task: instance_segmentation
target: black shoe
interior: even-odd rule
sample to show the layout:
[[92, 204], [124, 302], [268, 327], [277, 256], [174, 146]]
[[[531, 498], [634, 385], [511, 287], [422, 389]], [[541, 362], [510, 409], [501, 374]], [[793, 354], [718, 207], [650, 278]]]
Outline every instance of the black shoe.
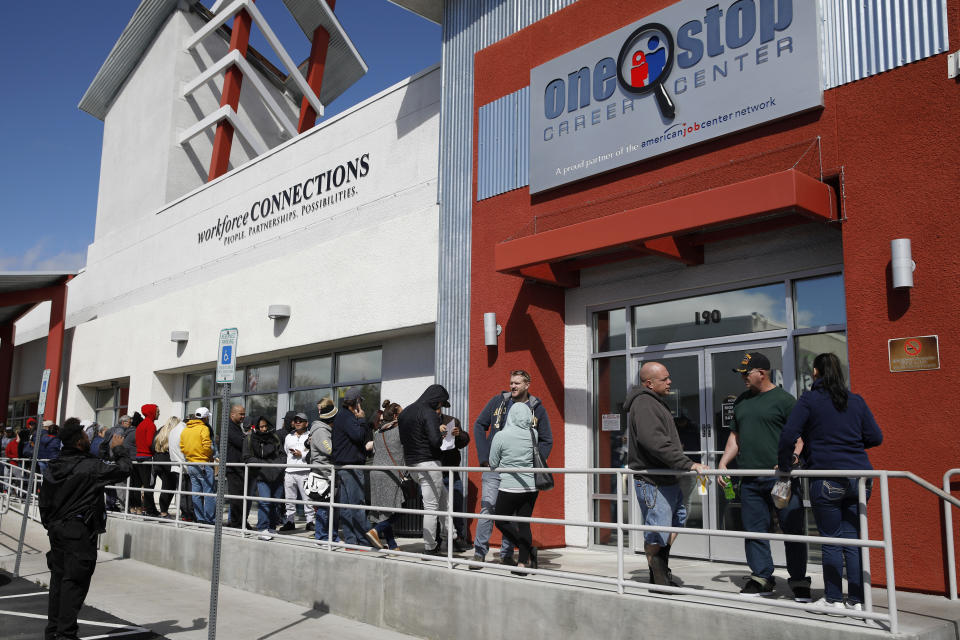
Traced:
[[762, 584], [758, 581], [750, 578], [740, 592], [740, 596], [746, 596], [751, 597], [760, 596], [769, 597], [774, 595], [774, 581], [766, 582]]
[[309, 521], [305, 524], [304, 529], [306, 531], [315, 531], [315, 521]]
[[459, 553], [467, 551], [472, 549], [473, 545], [459, 538], [453, 541], [453, 545], [454, 551]]
[[[424, 554], [427, 556], [440, 556], [445, 555], [441, 551], [441, 547], [438, 543], [436, 546], [431, 549], [424, 550]], [[426, 561], [432, 558], [421, 558]]]
[[791, 588], [795, 602], [808, 603], [812, 602], [811, 591], [809, 585], [806, 586], [802, 585], [798, 585]]
[[296, 525], [291, 521], [287, 521], [280, 527], [278, 531], [282, 533], [293, 531], [296, 529]]
[[516, 566], [517, 562], [511, 557], [501, 557], [500, 564], [510, 566]]

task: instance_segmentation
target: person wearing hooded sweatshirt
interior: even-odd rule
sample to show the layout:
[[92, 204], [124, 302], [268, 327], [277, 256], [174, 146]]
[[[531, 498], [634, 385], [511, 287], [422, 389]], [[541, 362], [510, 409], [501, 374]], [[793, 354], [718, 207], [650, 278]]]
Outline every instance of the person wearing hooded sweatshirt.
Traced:
[[[536, 435], [533, 425], [533, 413], [526, 404], [514, 403], [510, 409], [503, 429], [497, 432], [491, 442], [489, 454], [489, 463], [492, 470], [498, 467], [513, 468], [533, 468], [534, 450]], [[538, 495], [533, 472], [506, 472], [500, 474], [500, 481], [494, 513], [498, 515], [531, 517]], [[518, 523], [497, 520], [495, 525], [508, 540], [519, 549], [518, 567], [537, 568], [537, 549], [532, 544], [532, 534], [529, 522]]]
[[159, 415], [158, 405], [148, 403], [141, 406], [143, 418], [135, 428], [135, 441], [136, 451], [133, 478], [136, 486], [141, 487], [143, 491], [142, 504], [144, 508], [144, 515], [151, 517], [160, 517], [154, 497], [154, 481], [153, 466], [147, 463], [153, 462], [153, 444], [157, 430], [155, 421]]
[[[257, 424], [244, 439], [242, 457], [244, 463], [252, 466], [250, 472], [260, 498], [272, 498], [280, 501], [284, 496], [282, 478], [284, 473], [282, 468], [269, 466], [255, 466], [263, 464], [269, 465], [284, 463], [286, 457], [280, 436], [266, 417], [260, 417]], [[276, 534], [281, 518], [283, 504], [279, 502], [258, 501], [258, 513], [257, 527], [259, 540], [270, 540]]]
[[39, 492], [39, 508], [42, 524], [46, 528], [50, 543], [47, 561], [51, 573], [48, 606], [48, 623], [44, 632], [44, 638], [78, 638], [77, 617], [82, 607], [97, 561], [97, 536], [105, 531], [106, 517], [104, 494], [104, 486], [124, 481], [131, 471], [130, 459], [122, 448], [122, 436], [114, 436], [108, 445], [117, 453], [116, 463], [105, 462], [90, 454], [90, 442], [78, 421], [65, 423], [61, 435], [63, 448], [59, 458], [48, 463]]
[[[188, 420], [180, 438], [180, 447], [188, 463], [208, 463], [214, 460], [214, 449], [209, 428], [205, 421], [210, 417], [210, 410], [205, 407], [199, 407], [194, 416]], [[191, 491], [207, 495], [193, 495], [194, 513], [196, 521], [200, 523], [213, 524], [216, 516], [215, 498], [212, 494], [214, 490], [214, 476], [213, 467], [208, 465], [188, 464], [187, 470], [191, 480]]]
[[61, 441], [58, 436], [59, 431], [59, 427], [51, 421], [44, 421], [44, 428], [38, 436], [38, 449], [39, 469], [41, 474], [46, 468], [49, 460], [55, 459], [59, 457], [61, 446]]
[[[441, 443], [443, 436], [441, 429], [440, 413], [444, 407], [449, 407], [449, 393], [442, 385], [434, 384], [429, 386], [419, 398], [402, 412], [398, 420], [398, 430], [403, 447], [406, 465], [417, 467], [419, 470], [412, 473], [420, 487], [425, 510], [437, 510], [447, 503], [447, 492], [442, 482], [441, 461]], [[438, 516], [426, 514], [423, 518], [423, 536], [426, 555], [441, 555], [440, 544], [436, 537]], [[446, 529], [446, 518], [439, 518], [442, 535], [451, 535]], [[451, 534], [456, 538], [456, 531]]]

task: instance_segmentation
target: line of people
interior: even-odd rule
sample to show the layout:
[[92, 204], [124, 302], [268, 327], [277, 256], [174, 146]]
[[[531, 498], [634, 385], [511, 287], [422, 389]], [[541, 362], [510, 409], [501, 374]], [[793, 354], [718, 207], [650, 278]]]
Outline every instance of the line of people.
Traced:
[[[742, 377], [746, 390], [735, 400], [730, 434], [717, 468], [724, 471], [736, 460], [740, 469], [779, 469], [784, 475], [795, 469], [828, 470], [872, 470], [866, 449], [882, 444], [882, 432], [862, 397], [848, 390], [840, 361], [833, 353], [820, 353], [813, 361], [813, 386], [797, 399], [771, 381], [771, 361], [761, 352], [748, 352], [734, 371]], [[640, 383], [627, 397], [623, 408], [628, 414], [629, 468], [637, 471], [666, 470], [703, 472], [709, 467], [688, 458], [683, 451], [673, 415], [664, 400], [672, 388], [669, 371], [662, 363], [650, 361], [641, 366]], [[798, 477], [785, 476], [790, 482], [789, 498], [781, 494], [777, 505], [772, 494], [778, 478], [771, 476], [741, 476], [739, 486], [743, 527], [745, 531], [766, 533], [772, 529], [774, 513], [784, 534], [803, 535], [802, 485]], [[810, 479], [810, 499], [820, 536], [853, 539], [859, 538], [858, 478], [838, 477]], [[864, 589], [859, 546], [822, 545], [825, 594], [818, 606], [862, 611]], [[684, 527], [687, 513], [677, 474], [646, 473], [635, 475], [636, 494], [644, 521], [647, 526]], [[774, 567], [769, 540], [744, 539], [745, 555], [751, 572], [740, 593], [744, 596], [773, 596], [775, 589]], [[643, 538], [652, 583], [675, 586], [669, 567], [670, 550], [677, 533], [646, 531]], [[789, 585], [796, 602], [811, 602], [810, 578], [806, 575], [807, 547], [803, 542], [785, 542]], [[848, 589], [845, 600], [841, 589], [845, 565]], [[733, 482], [729, 476], [718, 476], [722, 488]], [[867, 480], [867, 500], [872, 486]]]

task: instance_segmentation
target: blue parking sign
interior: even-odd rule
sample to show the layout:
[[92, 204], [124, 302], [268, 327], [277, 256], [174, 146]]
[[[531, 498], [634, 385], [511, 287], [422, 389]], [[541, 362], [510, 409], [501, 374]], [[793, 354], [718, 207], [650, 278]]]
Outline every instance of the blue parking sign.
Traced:
[[232, 362], [232, 345], [224, 345], [222, 349], [221, 364], [228, 365]]

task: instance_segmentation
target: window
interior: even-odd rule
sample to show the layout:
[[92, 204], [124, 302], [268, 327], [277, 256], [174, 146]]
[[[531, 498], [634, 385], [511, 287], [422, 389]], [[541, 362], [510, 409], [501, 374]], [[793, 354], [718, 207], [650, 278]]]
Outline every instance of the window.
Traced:
[[[277, 362], [248, 365], [237, 369], [230, 393], [230, 404], [243, 404], [250, 422], [262, 416], [277, 424], [281, 418], [279, 407], [286, 406], [291, 410], [305, 413], [313, 420], [316, 416], [316, 405], [325, 396], [340, 402], [348, 388], [357, 385], [361, 386], [364, 406], [369, 415], [379, 407], [382, 361], [382, 348], [376, 348], [320, 355], [292, 360], [283, 359]], [[211, 424], [218, 425], [221, 419], [220, 394], [214, 383], [214, 372], [187, 373], [185, 381], [185, 415], [192, 415], [201, 405], [211, 409]]]
[[[230, 404], [243, 404], [251, 420], [265, 415], [271, 422], [276, 422], [280, 363], [270, 363], [237, 368], [231, 389]], [[209, 372], [186, 375], [185, 412], [187, 416], [193, 415], [200, 406], [207, 406], [211, 412], [211, 425], [219, 425], [221, 421], [221, 395], [214, 382], [214, 373]]]
[[291, 370], [291, 382], [290, 409], [299, 412], [303, 412], [312, 417], [316, 414], [316, 405], [323, 397], [331, 397], [339, 405], [347, 389], [357, 385], [361, 386], [362, 401], [368, 415], [379, 409], [382, 366], [382, 348], [361, 350], [292, 361]]
[[761, 286], [633, 307], [634, 346], [664, 345], [683, 341], [787, 329], [785, 288], [782, 283]]
[[95, 390], [95, 419], [98, 424], [109, 427], [117, 426], [120, 416], [128, 412], [129, 387], [116, 385], [109, 388], [103, 388]]
[[7, 421], [6, 426], [11, 427], [18, 430], [24, 427], [28, 418], [37, 418], [38, 412], [38, 401], [37, 397], [31, 397], [12, 400], [8, 404]]

